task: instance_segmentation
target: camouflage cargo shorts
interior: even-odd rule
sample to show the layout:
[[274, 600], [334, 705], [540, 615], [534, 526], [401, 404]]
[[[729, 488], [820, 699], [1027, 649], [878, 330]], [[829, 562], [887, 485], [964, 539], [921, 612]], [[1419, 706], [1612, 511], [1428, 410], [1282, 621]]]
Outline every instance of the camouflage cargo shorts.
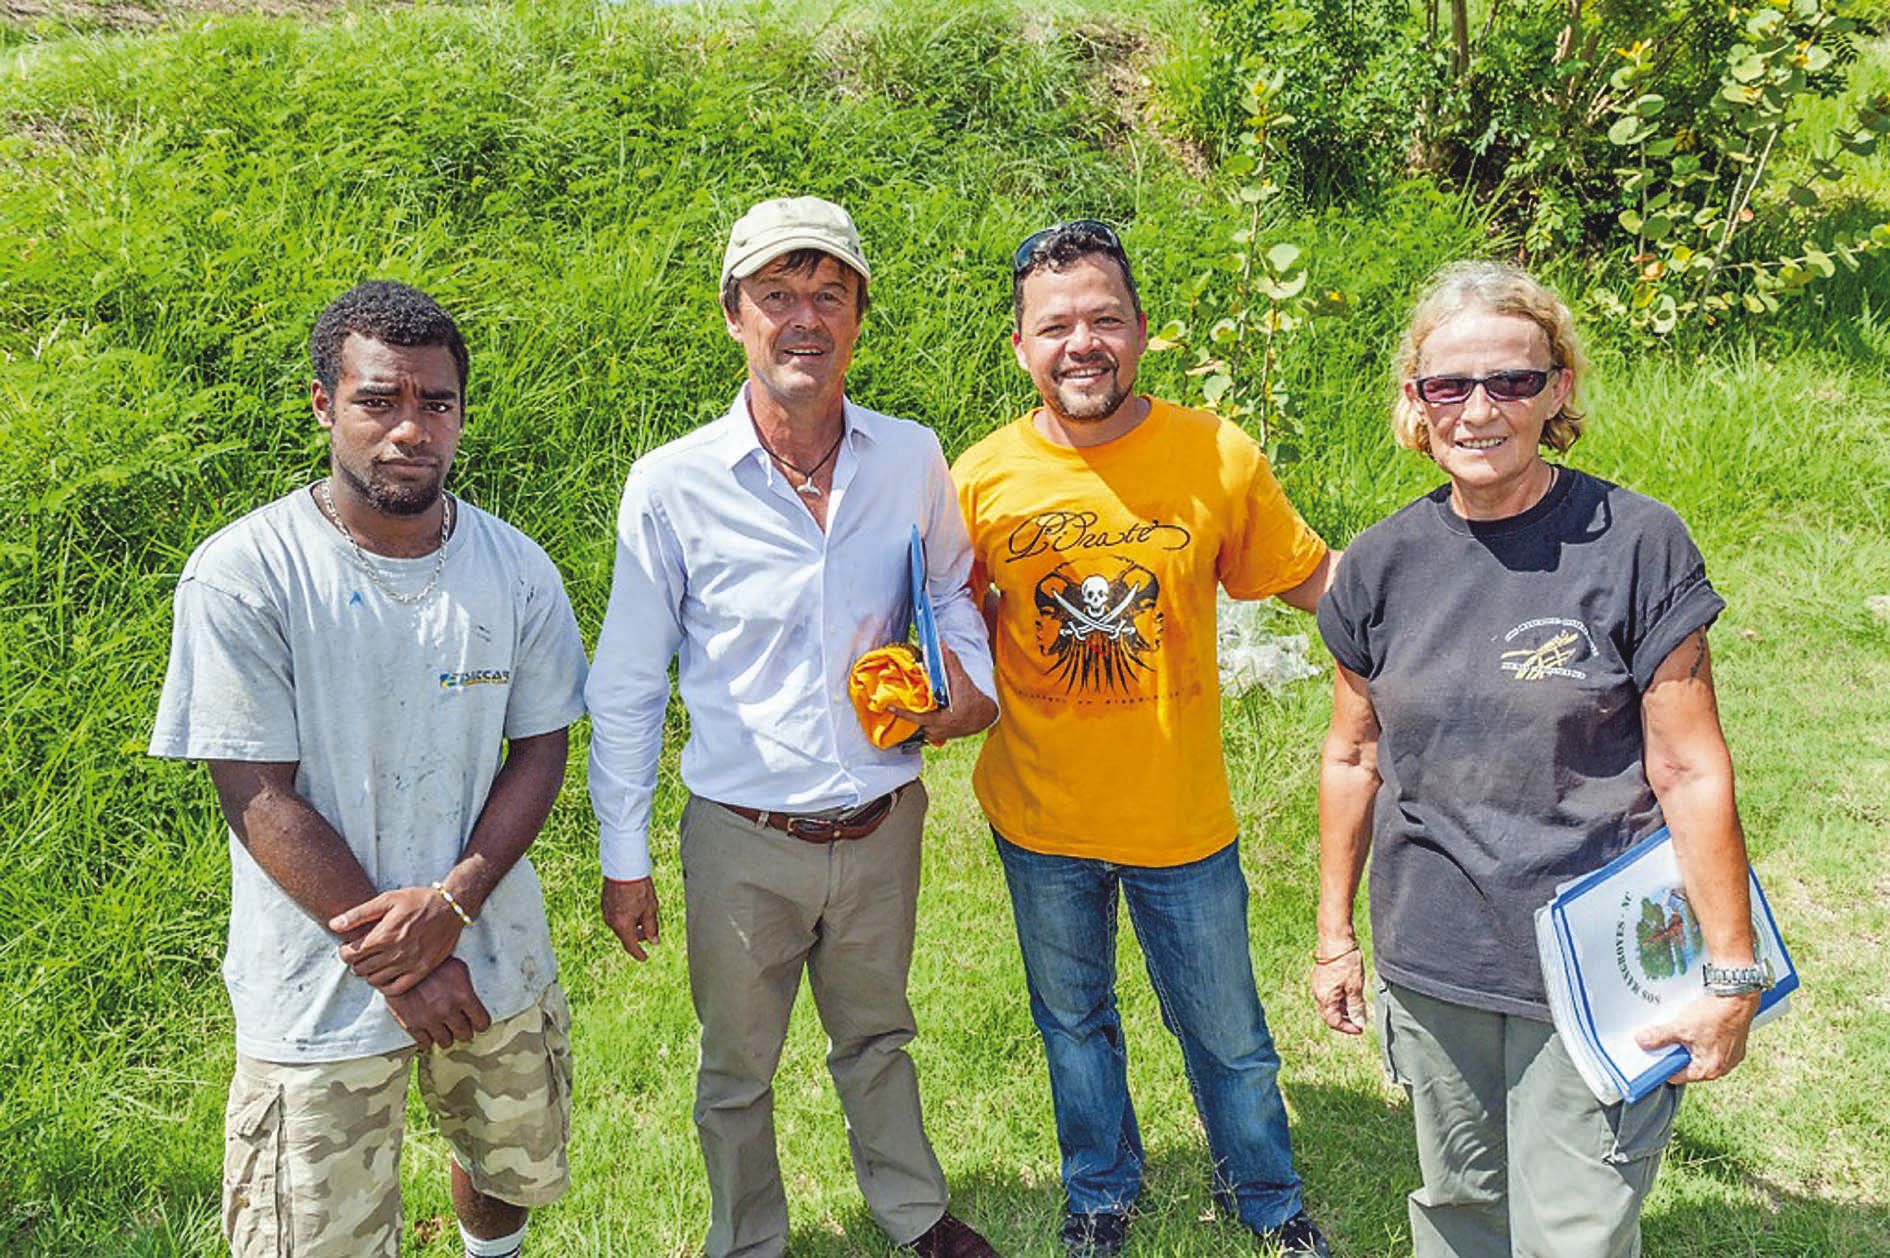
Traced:
[[239, 1055], [226, 1113], [223, 1226], [235, 1258], [397, 1258], [402, 1222], [399, 1170], [409, 1066], [417, 1057], [420, 1092], [459, 1164], [481, 1193], [530, 1208], [554, 1201], [567, 1187], [571, 1067], [568, 1006], [555, 982], [535, 1005], [446, 1050], [411, 1048], [376, 1056], [325, 1063], [289, 1064], [264, 1062]]

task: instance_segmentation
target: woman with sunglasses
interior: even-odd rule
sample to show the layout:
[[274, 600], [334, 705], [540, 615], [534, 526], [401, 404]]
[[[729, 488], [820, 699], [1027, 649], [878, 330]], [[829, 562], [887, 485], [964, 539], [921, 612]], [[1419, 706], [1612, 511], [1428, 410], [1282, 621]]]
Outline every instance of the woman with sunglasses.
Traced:
[[1681, 1089], [1666, 1085], [1636, 1104], [1601, 1106], [1582, 1082], [1550, 1022], [1532, 916], [1562, 882], [1598, 868], [1664, 822], [1669, 825], [1711, 967], [1708, 992], [1643, 1044], [1684, 1044], [1692, 1061], [1676, 1082], [1717, 1078], [1739, 1062], [1758, 997], [1751, 937], [1745, 848], [1734, 806], [1731, 766], [1714, 701], [1705, 631], [1724, 606], [1683, 523], [1664, 505], [1542, 456], [1566, 452], [1580, 436], [1579, 386], [1585, 365], [1566, 305], [1524, 271], [1495, 263], [1456, 263], [1437, 274], [1417, 304], [1402, 344], [1394, 429], [1399, 444], [1431, 457], [1447, 482], [1357, 536], [1318, 610], [1319, 629], [1338, 662], [1334, 709], [1320, 772], [1321, 891], [1312, 990], [1323, 1017], [1334, 1030], [1358, 1035], [1367, 1019], [1353, 905], [1368, 851], [1380, 1035], [1389, 1072], [1411, 1095], [1424, 1185], [1408, 1201], [1416, 1255], [1603, 1257], [1639, 1253], [1639, 1211], [1672, 1128]]

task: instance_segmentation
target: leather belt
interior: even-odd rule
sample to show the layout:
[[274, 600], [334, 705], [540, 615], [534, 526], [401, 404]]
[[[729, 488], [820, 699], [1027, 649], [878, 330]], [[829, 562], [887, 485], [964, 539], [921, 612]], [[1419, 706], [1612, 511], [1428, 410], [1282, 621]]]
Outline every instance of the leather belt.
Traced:
[[822, 844], [861, 839], [873, 833], [890, 813], [904, 787], [902, 786], [846, 815], [838, 817], [824, 817], [759, 810], [717, 801], [718, 806], [752, 823], [781, 831], [804, 842]]

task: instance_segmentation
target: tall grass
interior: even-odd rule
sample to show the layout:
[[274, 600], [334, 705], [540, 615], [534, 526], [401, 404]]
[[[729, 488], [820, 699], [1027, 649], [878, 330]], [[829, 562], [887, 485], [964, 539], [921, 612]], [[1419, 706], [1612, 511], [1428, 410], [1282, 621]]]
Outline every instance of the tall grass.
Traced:
[[[558, 559], [588, 633], [602, 616], [616, 491], [634, 456], [723, 409], [741, 372], [712, 295], [726, 225], [754, 198], [806, 190], [844, 201], [859, 219], [875, 274], [874, 303], [851, 382], [861, 402], [932, 423], [954, 452], [1028, 402], [1008, 349], [1008, 252], [1027, 231], [1079, 213], [1122, 223], [1155, 320], [1177, 313], [1230, 213], [1125, 91], [1186, 5], [1148, 4], [1154, 27], [1000, 3], [720, 8], [555, 3], [343, 13], [320, 23], [236, 19], [156, 34], [0, 45], [0, 866], [0, 1251], [78, 1255], [214, 1253], [219, 1110], [230, 1063], [228, 1010], [216, 976], [228, 897], [223, 832], [202, 773], [142, 756], [167, 645], [170, 591], [184, 556], [209, 530], [318, 473], [325, 444], [308, 417], [303, 337], [323, 302], [366, 275], [417, 282], [458, 312], [473, 344], [472, 413], [454, 488], [524, 527]], [[1791, 875], [1787, 901], [1820, 923], [1805, 1002], [1742, 1086], [1695, 1104], [1649, 1220], [1658, 1252], [1873, 1253], [1890, 1248], [1890, 1182], [1868, 1151], [1890, 1134], [1842, 1053], [1890, 1066], [1885, 1012], [1820, 993], [1884, 989], [1885, 966], [1840, 940], [1883, 930], [1890, 769], [1868, 695], [1890, 683], [1886, 629], [1861, 608], [1860, 590], [1890, 591], [1887, 337], [1860, 280], [1850, 318], [1696, 364], [1637, 363], [1605, 353], [1583, 465], [1670, 500], [1693, 522], [1734, 603], [1721, 669], [1760, 849]], [[578, 1022], [577, 1189], [536, 1225], [542, 1253], [688, 1253], [707, 1209], [687, 1119], [694, 1033], [677, 937], [632, 973], [595, 919], [594, 833], [582, 798], [582, 730], [570, 781], [537, 852]], [[938, 759], [915, 988], [928, 1114], [962, 1202], [1010, 1251], [1047, 1254], [1058, 1208], [1049, 1106], [1000, 884], [965, 784], [969, 748]], [[1405, 1117], [1365, 1052], [1315, 1031], [1300, 986], [1311, 905], [1311, 763], [1326, 700], [1314, 683], [1229, 706], [1228, 742], [1255, 894], [1254, 948], [1283, 1050], [1310, 1195], [1349, 1253], [1396, 1253], [1413, 1172]], [[1309, 438], [1287, 484], [1317, 526], [1338, 541], [1432, 483], [1425, 464], [1392, 451], [1384, 426], [1385, 356], [1414, 283], [1437, 261], [1492, 247], [1474, 206], [1407, 188], [1371, 218], [1332, 213], [1274, 225], [1309, 247], [1314, 282], [1351, 289], [1360, 311], [1296, 342], [1285, 366]], [[1145, 983], [1124, 981], [1136, 1084], [1153, 1158], [1141, 1253], [1223, 1254], [1186, 1089]], [[860, 1255], [883, 1247], [853, 1192], [816, 1026], [797, 1016], [779, 1090], [798, 1253]], [[442, 1146], [416, 1134], [406, 1174], [415, 1251], [447, 1254]], [[681, 792], [667, 760], [658, 806], [659, 885], [678, 925], [672, 827]], [[1152, 357], [1144, 369], [1155, 390], [1182, 395], [1181, 362]], [[1802, 756], [1786, 732], [1811, 725]]]

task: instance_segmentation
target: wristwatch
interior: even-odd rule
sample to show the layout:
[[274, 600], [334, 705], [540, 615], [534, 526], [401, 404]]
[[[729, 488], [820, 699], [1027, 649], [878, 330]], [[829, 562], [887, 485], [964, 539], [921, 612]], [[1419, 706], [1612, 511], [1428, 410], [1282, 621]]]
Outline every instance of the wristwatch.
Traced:
[[1761, 963], [1753, 965], [1721, 967], [1709, 962], [1702, 965], [1702, 980], [1706, 991], [1717, 996], [1738, 996], [1770, 990], [1776, 982], [1769, 965]]

